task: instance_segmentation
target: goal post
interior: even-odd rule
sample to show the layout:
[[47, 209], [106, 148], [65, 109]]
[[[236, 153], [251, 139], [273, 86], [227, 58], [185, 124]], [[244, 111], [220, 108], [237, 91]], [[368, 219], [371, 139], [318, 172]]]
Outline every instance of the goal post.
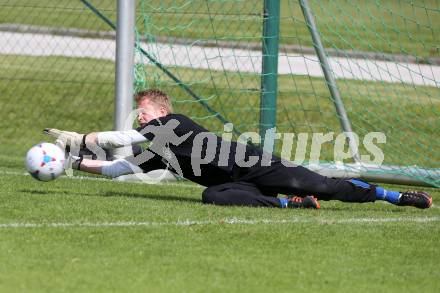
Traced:
[[[128, 125], [127, 120], [133, 108], [134, 61], [135, 41], [135, 20], [136, 0], [117, 0], [117, 16], [116, 39], [115, 93], [114, 130], [130, 130], [132, 125]], [[113, 155], [117, 157], [130, 155], [132, 153], [130, 148], [127, 147], [123, 148], [117, 148], [113, 150]]]
[[353, 157], [356, 162], [360, 162], [360, 159], [358, 151], [358, 146], [352, 134], [353, 132], [350, 121], [345, 109], [337, 84], [330, 67], [320, 35], [310, 8], [308, 0], [299, 0], [306, 24], [310, 32], [311, 37], [313, 41], [313, 46], [319, 59], [320, 64], [330, 93], [335, 106], [336, 111], [338, 115], [342, 130], [348, 134], [349, 148]]
[[[276, 123], [278, 78], [279, 35], [280, 15], [280, 1], [264, 0], [263, 15], [262, 55], [261, 90], [260, 113], [260, 121], [259, 132], [262, 141], [265, 141], [266, 135], [270, 135], [269, 129], [276, 127]], [[274, 138], [270, 136], [269, 140], [274, 140]], [[272, 149], [268, 149], [269, 152], [273, 151]]]
[[117, 0], [117, 18], [116, 41], [115, 94], [115, 130], [126, 130], [126, 120], [133, 107], [134, 60], [135, 36], [135, 16], [136, 0]]

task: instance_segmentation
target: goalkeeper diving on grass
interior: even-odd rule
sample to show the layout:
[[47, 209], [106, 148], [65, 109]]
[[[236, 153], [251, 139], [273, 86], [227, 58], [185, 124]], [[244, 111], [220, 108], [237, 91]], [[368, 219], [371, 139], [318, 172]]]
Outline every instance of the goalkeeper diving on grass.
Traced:
[[[167, 169], [182, 177], [206, 187], [202, 194], [202, 203], [229, 206], [243, 206], [289, 208], [320, 208], [319, 200], [335, 200], [360, 203], [380, 200], [401, 206], [412, 206], [423, 209], [428, 208], [432, 205], [432, 198], [426, 192], [418, 191], [399, 192], [390, 190], [356, 179], [339, 179], [323, 176], [308, 169], [264, 151], [258, 147], [251, 145], [224, 139], [207, 130], [186, 116], [173, 113], [170, 97], [162, 91], [153, 89], [139, 92], [134, 96], [139, 110], [137, 117], [140, 127], [134, 130], [94, 132], [85, 134], [48, 128], [44, 132], [56, 138], [56, 143], [70, 152], [66, 167], [82, 171], [114, 178], [122, 175], [138, 173], [147, 173], [154, 170]], [[88, 159], [81, 155], [83, 150], [107, 150], [127, 146], [136, 146], [145, 142], [151, 142], [148, 148], [129, 157], [111, 160], [101, 159]], [[78, 149], [77, 155], [72, 152], [74, 148]]]

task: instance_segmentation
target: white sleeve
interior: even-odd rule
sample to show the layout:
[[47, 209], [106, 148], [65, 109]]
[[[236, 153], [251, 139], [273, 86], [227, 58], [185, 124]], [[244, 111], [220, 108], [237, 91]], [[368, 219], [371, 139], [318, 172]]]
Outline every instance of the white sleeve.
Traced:
[[113, 178], [118, 177], [122, 175], [139, 173], [143, 173], [143, 171], [139, 166], [135, 165], [124, 159], [120, 159], [109, 162], [108, 162], [102, 166], [102, 172], [101, 170], [102, 175], [107, 176]]
[[97, 143], [99, 147], [106, 148], [116, 148], [145, 142], [148, 140], [141, 134], [135, 130], [129, 130], [125, 131], [115, 131], [97, 132]]

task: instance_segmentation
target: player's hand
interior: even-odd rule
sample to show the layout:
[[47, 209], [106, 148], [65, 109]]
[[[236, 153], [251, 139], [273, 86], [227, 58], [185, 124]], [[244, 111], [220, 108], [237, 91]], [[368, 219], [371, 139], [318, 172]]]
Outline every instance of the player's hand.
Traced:
[[56, 144], [63, 149], [64, 149], [68, 146], [80, 147], [84, 143], [84, 139], [85, 135], [84, 134], [80, 134], [76, 132], [64, 131], [52, 128], [47, 128], [43, 130], [43, 134], [44, 133], [55, 138], [56, 138], [55, 144]]

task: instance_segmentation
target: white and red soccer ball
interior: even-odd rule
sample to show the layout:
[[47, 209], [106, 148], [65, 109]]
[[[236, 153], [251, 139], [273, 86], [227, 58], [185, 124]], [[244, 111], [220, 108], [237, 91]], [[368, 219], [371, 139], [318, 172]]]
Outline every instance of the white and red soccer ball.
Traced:
[[55, 144], [42, 142], [38, 144], [33, 147], [27, 152], [26, 159], [26, 168], [29, 173], [36, 179], [42, 181], [50, 181], [55, 179], [61, 175], [64, 170], [64, 166], [65, 156], [64, 151]]

